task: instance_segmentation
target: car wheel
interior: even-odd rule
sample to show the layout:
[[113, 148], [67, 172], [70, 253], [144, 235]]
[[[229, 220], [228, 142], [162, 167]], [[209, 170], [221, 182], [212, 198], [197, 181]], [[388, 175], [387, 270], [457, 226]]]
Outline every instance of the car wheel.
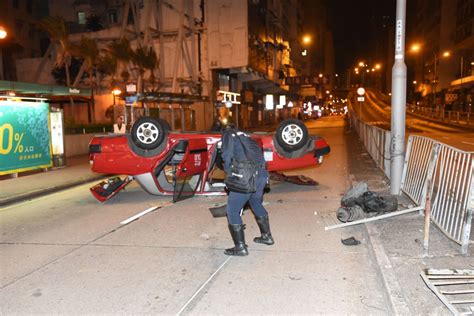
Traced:
[[154, 149], [161, 145], [165, 139], [168, 132], [168, 129], [162, 120], [156, 119], [149, 117], [140, 117], [134, 124], [131, 131], [131, 136], [134, 143], [140, 148], [149, 150]]
[[289, 119], [282, 122], [278, 127], [276, 133], [276, 139], [278, 143], [284, 150], [289, 152], [294, 151], [300, 149], [308, 143], [309, 137], [308, 129], [307, 128], [302, 121], [295, 119]]
[[157, 118], [156, 120], [162, 123], [163, 129], [164, 127], [165, 132], [167, 132], [171, 131], [171, 127], [169, 123], [165, 120], [160, 118]]

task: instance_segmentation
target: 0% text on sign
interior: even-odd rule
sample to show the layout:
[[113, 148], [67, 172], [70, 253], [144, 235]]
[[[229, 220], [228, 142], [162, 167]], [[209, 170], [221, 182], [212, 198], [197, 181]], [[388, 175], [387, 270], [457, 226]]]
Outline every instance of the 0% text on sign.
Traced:
[[25, 147], [22, 143], [23, 138], [25, 133], [15, 133], [12, 124], [7, 123], [0, 126], [0, 154], [5, 155], [10, 154], [13, 148], [13, 153], [34, 152], [34, 146], [27, 146]]

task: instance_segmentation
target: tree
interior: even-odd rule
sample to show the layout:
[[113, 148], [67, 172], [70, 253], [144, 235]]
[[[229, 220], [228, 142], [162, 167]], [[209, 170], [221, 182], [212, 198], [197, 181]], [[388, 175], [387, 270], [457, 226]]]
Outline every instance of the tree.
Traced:
[[158, 63], [158, 59], [156, 53], [152, 47], [147, 48], [143, 47], [138, 47], [133, 53], [132, 57], [132, 61], [136, 67], [137, 65], [139, 75], [138, 80], [138, 87], [142, 87], [143, 76], [146, 70], [150, 71], [150, 83], [154, 89], [155, 77], [156, 79], [154, 72], [157, 67]]
[[[71, 45], [71, 53], [75, 56], [83, 59], [83, 64], [81, 69], [87, 73], [90, 88], [92, 93], [91, 97], [92, 103], [91, 102], [92, 107], [89, 111], [89, 120], [93, 122], [95, 121], [94, 112], [95, 105], [94, 98], [94, 73], [96, 69], [99, 62], [99, 54], [100, 52], [96, 41], [90, 38], [82, 37], [79, 43]], [[77, 77], [81, 78], [82, 74]]]
[[116, 66], [115, 73], [120, 72], [120, 75], [124, 81], [127, 81], [131, 74], [128, 71], [128, 65], [132, 58], [133, 52], [130, 46], [130, 42], [127, 39], [123, 38], [122, 39], [111, 42], [105, 50], [106, 55], [110, 63], [110, 59], [116, 59]]
[[71, 45], [66, 27], [65, 22], [62, 18], [57, 16], [55, 17], [47, 16], [38, 22], [38, 25], [47, 32], [50, 37], [51, 41], [55, 43], [57, 48], [56, 55], [56, 60], [55, 65], [60, 68], [63, 67], [65, 68], [66, 78], [66, 85], [70, 86], [71, 82], [70, 78], [69, 67], [71, 63]]

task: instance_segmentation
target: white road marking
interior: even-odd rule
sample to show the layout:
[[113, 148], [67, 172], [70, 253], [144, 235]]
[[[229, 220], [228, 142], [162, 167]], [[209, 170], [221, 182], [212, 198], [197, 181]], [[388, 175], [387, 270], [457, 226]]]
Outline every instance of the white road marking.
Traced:
[[120, 222], [121, 225], [125, 225], [155, 210], [159, 208], [161, 208], [166, 205], [164, 204], [165, 205], [154, 206], [147, 209], [141, 212], [126, 219]]
[[229, 256], [219, 268], [204, 282], [201, 286], [192, 296], [183, 306], [178, 312], [176, 315], [179, 316], [187, 307], [193, 300], [202, 290], [214, 277], [227, 263], [232, 257], [233, 256]]
[[460, 141], [465, 144], [474, 145], [474, 143], [464, 141]]

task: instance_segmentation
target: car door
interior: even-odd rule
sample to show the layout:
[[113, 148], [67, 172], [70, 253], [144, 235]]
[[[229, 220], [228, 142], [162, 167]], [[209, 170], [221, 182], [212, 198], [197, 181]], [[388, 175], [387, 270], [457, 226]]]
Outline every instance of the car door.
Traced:
[[203, 174], [207, 167], [208, 159], [208, 152], [207, 143], [205, 138], [192, 138], [188, 140], [188, 144], [186, 151], [182, 160], [176, 168], [175, 175], [174, 193], [173, 200], [176, 201], [182, 200], [193, 196], [196, 190], [201, 183]]

